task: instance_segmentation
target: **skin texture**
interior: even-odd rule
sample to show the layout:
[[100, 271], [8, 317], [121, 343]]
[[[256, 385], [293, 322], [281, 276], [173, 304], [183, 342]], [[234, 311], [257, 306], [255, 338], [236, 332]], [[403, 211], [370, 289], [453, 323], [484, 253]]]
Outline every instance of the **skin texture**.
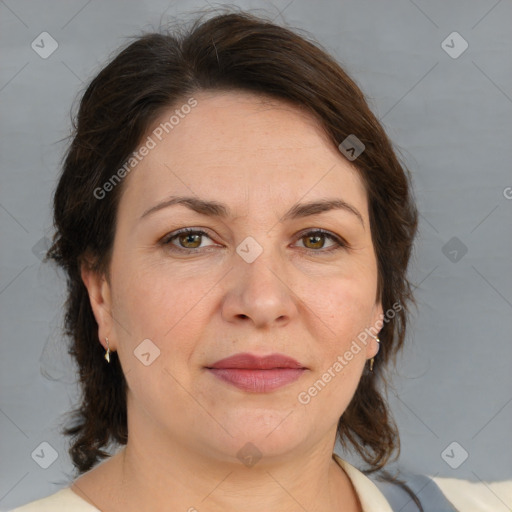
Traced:
[[[271, 511], [361, 510], [347, 475], [332, 459], [337, 422], [353, 396], [367, 360], [376, 355], [379, 346], [372, 338], [308, 404], [301, 403], [297, 396], [314, 384], [350, 347], [358, 334], [381, 319], [382, 307], [376, 299], [377, 265], [370, 232], [366, 192], [358, 173], [327, 138], [314, 118], [291, 105], [252, 94], [232, 91], [196, 93], [197, 106], [126, 176], [119, 208], [109, 279], [83, 267], [82, 274], [98, 325], [98, 339], [105, 347], [108, 336], [111, 351], [117, 351], [128, 383], [128, 444], [123, 450], [76, 480], [73, 490], [104, 511], [148, 510]], [[247, 393], [213, 376], [205, 367], [240, 351], [264, 356], [275, 352], [291, 356], [308, 369], [298, 380], [269, 393]], [[173, 195], [219, 201], [231, 209], [232, 216], [219, 218], [197, 213], [181, 204], [163, 208], [140, 219], [144, 212]], [[300, 218], [283, 220], [284, 214], [295, 204], [328, 198], [341, 199], [357, 210], [363, 219], [342, 208]], [[133, 354], [139, 344], [147, 338], [159, 349], [161, 354], [147, 367]], [[235, 250], [249, 236], [264, 250], [251, 264], [244, 260]], [[250, 442], [263, 457], [252, 467], [245, 466], [236, 454]], [[176, 237], [166, 246], [162, 239], [185, 226], [206, 231], [208, 237]], [[338, 247], [332, 238], [305, 234], [320, 227], [345, 240], [349, 247]], [[174, 107], [158, 121], [167, 120]]]

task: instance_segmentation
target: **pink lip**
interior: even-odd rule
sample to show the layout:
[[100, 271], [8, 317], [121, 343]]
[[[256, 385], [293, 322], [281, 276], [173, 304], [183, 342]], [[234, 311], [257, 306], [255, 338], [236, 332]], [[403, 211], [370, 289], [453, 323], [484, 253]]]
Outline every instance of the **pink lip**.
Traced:
[[307, 369], [297, 361], [281, 354], [272, 354], [268, 356], [261, 357], [252, 355], [247, 353], [242, 353], [221, 360], [208, 367], [209, 371], [219, 378], [245, 391], [254, 392], [268, 392], [277, 389], [298, 379], [304, 372]]

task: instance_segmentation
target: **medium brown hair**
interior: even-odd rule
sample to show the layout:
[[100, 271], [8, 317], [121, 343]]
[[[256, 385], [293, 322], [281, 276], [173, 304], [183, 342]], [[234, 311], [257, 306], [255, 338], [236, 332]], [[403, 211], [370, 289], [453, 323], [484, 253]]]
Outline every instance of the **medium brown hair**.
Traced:
[[385, 322], [379, 334], [381, 341], [373, 372], [364, 371], [352, 401], [338, 422], [338, 435], [343, 447], [354, 448], [369, 466], [368, 473], [383, 468], [396, 449], [398, 458], [400, 447], [398, 432], [377, 382], [387, 385], [384, 371], [404, 343], [409, 304], [414, 302], [406, 273], [417, 225], [417, 213], [412, 196], [409, 173], [399, 162], [391, 143], [357, 85], [321, 46], [306, 36], [245, 12], [225, 12], [208, 19], [196, 19], [187, 30], [165, 31], [140, 35], [114, 57], [90, 83], [82, 97], [73, 127], [72, 141], [66, 154], [54, 199], [54, 221], [56, 232], [48, 256], [64, 268], [67, 274], [68, 296], [66, 304], [65, 331], [72, 341], [70, 352], [78, 364], [82, 392], [81, 405], [73, 412], [74, 424], [63, 431], [74, 439], [69, 453], [78, 472], [87, 471], [109, 454], [103, 450], [110, 443], [127, 444], [126, 383], [116, 352], [111, 355], [111, 364], [106, 364], [87, 290], [81, 278], [80, 269], [86, 254], [93, 256], [95, 270], [108, 274], [116, 223], [116, 214], [123, 183], [119, 184], [100, 201], [93, 192], [108, 181], [136, 149], [152, 124], [169, 108], [200, 91], [231, 90], [249, 91], [298, 105], [319, 120], [328, 137], [336, 147], [350, 135], [355, 135], [366, 148], [352, 163], [361, 177], [367, 192], [371, 233], [378, 264], [377, 296], [385, 311], [401, 306], [394, 317]]

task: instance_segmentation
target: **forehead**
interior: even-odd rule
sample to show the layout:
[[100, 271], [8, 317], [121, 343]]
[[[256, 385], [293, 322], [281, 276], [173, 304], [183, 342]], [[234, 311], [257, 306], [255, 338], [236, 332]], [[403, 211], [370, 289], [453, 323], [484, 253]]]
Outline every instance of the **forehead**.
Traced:
[[364, 212], [366, 208], [366, 195], [362, 181], [357, 171], [340, 153], [313, 116], [291, 104], [251, 93], [230, 92], [200, 92], [193, 95], [196, 105], [192, 108], [179, 108], [188, 103], [186, 99], [164, 112], [150, 128], [141, 143], [151, 140], [151, 148], [126, 179], [122, 203], [129, 202], [131, 211], [139, 213], [170, 194], [184, 194], [222, 201], [237, 207], [258, 207], [269, 201], [280, 203], [295, 202], [302, 197], [310, 199], [336, 194], [350, 200]]

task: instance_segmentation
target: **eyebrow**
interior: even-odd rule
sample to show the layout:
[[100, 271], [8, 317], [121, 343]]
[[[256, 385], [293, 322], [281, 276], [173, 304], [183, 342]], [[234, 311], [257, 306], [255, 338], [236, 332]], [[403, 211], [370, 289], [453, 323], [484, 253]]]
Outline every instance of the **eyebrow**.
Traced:
[[[229, 207], [216, 201], [201, 199], [190, 196], [171, 196], [171, 197], [146, 210], [140, 218], [140, 220], [162, 209], [175, 205], [182, 205], [200, 214], [215, 217], [227, 218], [232, 216]], [[281, 221], [291, 220], [305, 217], [333, 210], [342, 210], [350, 213], [357, 217], [363, 226], [365, 226], [363, 218], [359, 211], [353, 206], [339, 198], [330, 198], [293, 205], [284, 215], [281, 219]]]

